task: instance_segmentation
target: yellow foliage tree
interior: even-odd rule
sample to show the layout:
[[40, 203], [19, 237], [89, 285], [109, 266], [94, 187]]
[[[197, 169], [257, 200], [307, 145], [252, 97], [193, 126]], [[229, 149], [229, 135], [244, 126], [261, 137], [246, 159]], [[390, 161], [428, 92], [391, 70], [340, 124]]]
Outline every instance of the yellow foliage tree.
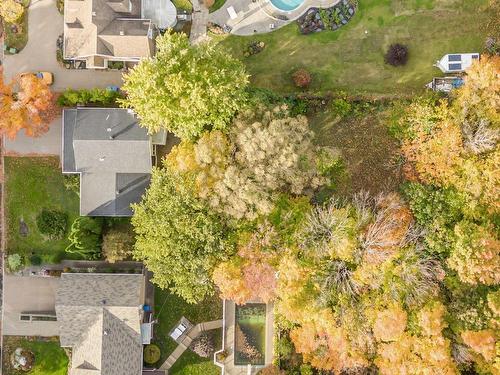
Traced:
[[0, 3], [0, 15], [6, 22], [10, 23], [14, 23], [20, 19], [24, 12], [24, 7], [19, 3], [14, 0], [2, 0]]

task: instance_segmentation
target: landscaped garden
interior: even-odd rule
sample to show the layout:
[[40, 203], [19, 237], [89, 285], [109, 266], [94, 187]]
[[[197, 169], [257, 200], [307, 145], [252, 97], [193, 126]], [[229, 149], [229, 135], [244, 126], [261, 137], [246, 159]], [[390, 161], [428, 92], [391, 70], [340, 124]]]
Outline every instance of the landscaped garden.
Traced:
[[[196, 324], [203, 322], [222, 319], [222, 301], [216, 296], [208, 298], [201, 302], [196, 304], [188, 304], [181, 298], [165, 290], [156, 287], [155, 292], [155, 317], [159, 321], [154, 327], [154, 337], [153, 342], [158, 345], [161, 351], [161, 355], [160, 359], [155, 365], [160, 366], [178, 345], [168, 334], [184, 315], [191, 323]], [[169, 371], [170, 374], [187, 375], [214, 375], [219, 374], [220, 370], [213, 363], [213, 357], [204, 358], [190, 350], [186, 350]], [[214, 350], [218, 350], [221, 346], [221, 334], [220, 330], [209, 332], [212, 336]]]
[[[3, 345], [2, 368], [5, 375], [67, 375], [68, 358], [64, 350], [60, 347], [58, 338], [36, 338], [32, 337], [28, 338], [13, 336], [3, 336]], [[25, 368], [30, 370], [24, 371], [20, 368], [16, 369], [19, 364], [27, 363]]]
[[[79, 216], [79, 197], [74, 191], [68, 190], [65, 186], [65, 177], [62, 175], [58, 157], [5, 157], [5, 197], [7, 236], [6, 250], [9, 255], [18, 254], [22, 257], [22, 264], [39, 263], [43, 262], [56, 263], [64, 258], [78, 258], [80, 256], [66, 253], [65, 249], [69, 244], [66, 235], [72, 222]], [[63, 222], [62, 232], [51, 236], [50, 233], [41, 233], [37, 220], [44, 209], [58, 213], [57, 218], [62, 218]], [[48, 223], [49, 226], [55, 223]]]
[[[478, 52], [482, 50], [486, 37], [484, 25], [492, 15], [487, 8], [489, 2], [485, 0], [456, 0], [444, 1], [362, 0], [359, 4], [356, 14], [349, 23], [338, 30], [302, 35], [295, 22], [271, 33], [261, 34], [257, 37], [266, 44], [265, 50], [254, 56], [244, 58], [247, 46], [255, 37], [226, 36], [221, 38], [221, 45], [243, 61], [251, 75], [252, 84], [282, 93], [289, 93], [297, 90], [290, 79], [290, 74], [297, 68], [305, 67], [313, 74], [311, 90], [318, 91], [346, 90], [351, 94], [369, 94], [379, 96], [392, 96], [415, 93], [435, 76], [442, 74], [431, 65], [444, 54], [452, 52]], [[406, 44], [409, 48], [410, 58], [406, 66], [395, 68], [385, 64], [383, 55], [389, 44], [398, 42]]]

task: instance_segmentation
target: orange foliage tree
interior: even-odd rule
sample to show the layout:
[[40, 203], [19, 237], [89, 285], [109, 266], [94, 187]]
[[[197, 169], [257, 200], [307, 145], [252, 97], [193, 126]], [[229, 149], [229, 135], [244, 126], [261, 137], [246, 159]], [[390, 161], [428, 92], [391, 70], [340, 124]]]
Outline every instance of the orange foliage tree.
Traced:
[[[7, 84], [3, 81], [2, 75], [0, 70], [0, 132], [10, 138], [14, 138], [21, 129], [24, 129], [27, 135], [31, 137], [36, 137], [41, 135], [48, 131], [48, 125], [55, 115], [56, 107], [54, 101], [54, 97], [47, 85], [40, 79], [33, 75], [27, 75], [14, 79], [11, 83]], [[15, 86], [19, 86], [19, 92], [14, 91]]]

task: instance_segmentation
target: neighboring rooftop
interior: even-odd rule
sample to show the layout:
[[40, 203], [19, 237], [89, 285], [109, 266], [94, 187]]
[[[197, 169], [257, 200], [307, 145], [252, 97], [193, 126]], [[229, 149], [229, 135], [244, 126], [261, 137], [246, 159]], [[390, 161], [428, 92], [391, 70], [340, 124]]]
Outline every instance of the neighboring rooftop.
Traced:
[[152, 56], [154, 49], [154, 43], [153, 39], [154, 27], [150, 19], [144, 18], [142, 14], [142, 0], [66, 0], [64, 10], [64, 58], [70, 59], [86, 60], [87, 67], [94, 68], [107, 68], [106, 60], [138, 61], [142, 58]]
[[110, 108], [78, 108], [63, 110], [63, 128], [62, 167], [63, 173], [77, 173], [81, 174], [80, 185], [80, 214], [91, 216], [132, 216], [130, 204], [139, 202], [149, 184], [152, 165], [152, 147], [151, 138], [145, 129], [140, 127], [133, 112], [126, 109]]
[[60, 334], [61, 347], [72, 347], [72, 355], [70, 375], [82, 375], [86, 374], [105, 375], [138, 375], [142, 373], [142, 362], [141, 307], [144, 302], [144, 275], [108, 274], [76, 274], [62, 273], [59, 288], [57, 292], [55, 308], [61, 329]]

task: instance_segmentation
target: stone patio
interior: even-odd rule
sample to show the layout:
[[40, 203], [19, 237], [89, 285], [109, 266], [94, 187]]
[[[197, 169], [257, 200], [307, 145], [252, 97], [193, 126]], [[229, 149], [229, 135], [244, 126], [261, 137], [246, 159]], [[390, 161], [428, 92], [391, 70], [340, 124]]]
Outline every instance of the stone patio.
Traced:
[[[231, 33], [237, 35], [250, 35], [270, 32], [286, 25], [296, 20], [312, 7], [321, 8], [326, 8], [331, 7], [342, 0], [305, 0], [299, 7], [292, 11], [281, 11], [274, 7], [269, 0], [257, 0], [253, 1], [243, 0], [227, 0], [225, 4], [218, 10], [210, 14], [209, 21], [224, 27], [225, 25], [231, 28]], [[236, 19], [231, 19], [227, 10], [229, 7], [233, 7], [237, 15]]]

